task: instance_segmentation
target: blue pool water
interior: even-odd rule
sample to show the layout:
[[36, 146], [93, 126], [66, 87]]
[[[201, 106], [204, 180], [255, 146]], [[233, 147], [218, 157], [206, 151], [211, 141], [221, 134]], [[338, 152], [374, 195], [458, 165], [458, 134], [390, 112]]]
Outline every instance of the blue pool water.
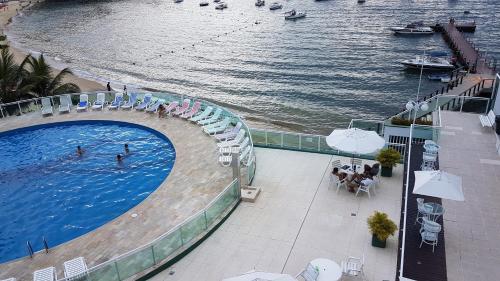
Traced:
[[[31, 127], [0, 133], [0, 263], [27, 255], [26, 241], [30, 241], [35, 251], [43, 249], [42, 236], [46, 239], [50, 248], [91, 231], [117, 217], [141, 202], [163, 182], [170, 172], [175, 160], [175, 150], [168, 138], [153, 130], [140, 126], [119, 122], [95, 121], [77, 121]], [[129, 143], [130, 152], [120, 164], [115, 160], [118, 153], [124, 154], [124, 143]], [[79, 144], [85, 151], [81, 157], [76, 154], [76, 148]]]

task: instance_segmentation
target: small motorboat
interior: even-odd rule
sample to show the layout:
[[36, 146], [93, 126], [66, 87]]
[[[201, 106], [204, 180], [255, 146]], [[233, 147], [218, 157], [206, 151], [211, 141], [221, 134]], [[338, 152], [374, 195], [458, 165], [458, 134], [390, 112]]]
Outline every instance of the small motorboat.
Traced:
[[364, 0], [357, 0], [357, 3], [361, 4], [367, 2]]
[[218, 2], [220, 3], [216, 5], [215, 8], [215, 9], [222, 10], [228, 7], [227, 3], [223, 2]]
[[296, 12], [296, 10], [292, 9], [294, 10], [289, 11], [285, 13], [285, 19], [288, 20], [297, 19], [306, 17], [306, 12]]
[[222, 1], [220, 0], [215, 0], [212, 2], [216, 3], [220, 3]]
[[255, 5], [255, 6], [260, 7], [265, 5], [265, 1], [263, 0], [256, 0]]
[[450, 81], [450, 75], [445, 73], [441, 73], [439, 74], [434, 74], [428, 75], [428, 79], [434, 81], [439, 81], [445, 83], [451, 82]]
[[209, 4], [209, 2], [204, 0], [200, 2], [199, 5], [202, 6], [208, 6]]
[[282, 9], [283, 5], [277, 2], [275, 2], [271, 4], [269, 8], [271, 10], [273, 10]]
[[430, 27], [423, 25], [425, 24], [421, 21], [417, 21], [419, 22], [415, 22], [408, 24], [404, 27], [392, 27], [391, 30], [394, 31], [395, 35], [430, 35], [434, 34], [434, 30]]
[[174, 0], [174, 3], [179, 3], [183, 2], [183, 0]]
[[420, 69], [423, 67], [424, 70], [434, 71], [439, 70], [451, 70], [456, 67], [446, 58], [427, 55], [417, 55], [414, 59], [410, 59], [401, 61], [404, 66], [410, 69]]

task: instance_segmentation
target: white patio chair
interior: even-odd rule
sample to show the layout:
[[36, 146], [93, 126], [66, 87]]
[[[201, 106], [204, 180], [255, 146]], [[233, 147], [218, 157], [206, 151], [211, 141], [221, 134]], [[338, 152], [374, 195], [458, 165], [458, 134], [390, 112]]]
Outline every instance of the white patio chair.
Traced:
[[88, 274], [88, 268], [86, 264], [85, 260], [83, 257], [80, 257], [64, 262], [64, 270], [65, 278], [68, 280], [76, 279], [84, 276]]
[[435, 168], [435, 163], [437, 160], [437, 154], [427, 152], [423, 152], [423, 156], [422, 161], [421, 170], [424, 171], [434, 170]]
[[94, 103], [92, 107], [92, 110], [103, 110], [105, 103], [105, 93], [97, 93], [97, 97], [95, 102]]
[[330, 176], [329, 189], [332, 187], [336, 187], [336, 192], [338, 193], [340, 189], [340, 188], [344, 187], [347, 191], [346, 179], [340, 180], [339, 177], [332, 173], [330, 173]]
[[316, 281], [319, 275], [319, 271], [310, 263], [308, 263], [307, 267], [298, 274], [297, 274], [295, 278], [302, 277], [304, 280], [309, 281]]
[[424, 204], [424, 199], [422, 198], [418, 198], [416, 199], [417, 203], [417, 207], [418, 211], [416, 219], [414, 224], [418, 223], [417, 222], [421, 224], [422, 222], [422, 218], [426, 217], [427, 213], [428, 213]]
[[360, 168], [362, 168], [362, 160], [357, 158], [353, 158], [351, 161], [351, 165], [353, 168], [354, 171], [354, 166], [356, 166], [356, 167], [355, 171]]
[[345, 261], [341, 261], [341, 267], [343, 276], [355, 277], [359, 276], [364, 280], [365, 280], [364, 271], [363, 273], [363, 268], [365, 260], [364, 255], [361, 257], [363, 258], [349, 257]]
[[332, 165], [331, 169], [333, 170], [333, 168], [338, 168], [339, 170], [342, 169], [342, 165], [340, 160], [338, 159], [333, 161], [332, 160]]
[[51, 99], [49, 98], [42, 98], [41, 102], [42, 104], [42, 109], [41, 107], [42, 115], [52, 115], [53, 113], [53, 108], [51, 103]]
[[375, 195], [374, 185], [375, 187], [375, 181], [371, 180], [370, 180], [368, 184], [365, 184], [366, 180], [368, 180], [369, 179], [364, 179], [359, 186], [355, 196], [357, 197], [360, 192], [365, 192], [367, 193], [369, 198], [371, 198], [370, 190], [374, 190], [373, 191]]
[[89, 98], [87, 94], [81, 94], [80, 96], [80, 100], [77, 106], [77, 111], [86, 111], [88, 109], [89, 105], [89, 103], [88, 98]]
[[71, 99], [70, 95], [63, 95], [59, 97], [60, 104], [59, 107], [59, 113], [65, 113], [63, 112], [69, 113], [71, 109]]
[[438, 241], [439, 233], [441, 230], [441, 225], [425, 218], [423, 218], [423, 224], [421, 229], [420, 230], [421, 240], [422, 238], [421, 243], [419, 247], [420, 248], [422, 247], [423, 243], [430, 245], [432, 245], [432, 250], [434, 253], [434, 248], [438, 245]]
[[42, 269], [41, 269], [34, 272], [33, 275], [33, 280], [36, 281], [53, 281], [57, 280], [56, 272], [55, 267], [50, 267]]

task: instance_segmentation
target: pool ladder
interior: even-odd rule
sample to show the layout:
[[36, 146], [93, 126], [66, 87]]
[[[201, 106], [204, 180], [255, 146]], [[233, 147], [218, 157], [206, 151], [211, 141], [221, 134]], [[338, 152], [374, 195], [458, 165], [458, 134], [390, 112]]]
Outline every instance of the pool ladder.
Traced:
[[[32, 258], [33, 258], [34, 253], [33, 248], [29, 240], [27, 242], [26, 240], [26, 245], [28, 253], [31, 259]], [[43, 243], [44, 245], [45, 253], [47, 254], [49, 253], [49, 249], [48, 244], [44, 236], [42, 236]]]

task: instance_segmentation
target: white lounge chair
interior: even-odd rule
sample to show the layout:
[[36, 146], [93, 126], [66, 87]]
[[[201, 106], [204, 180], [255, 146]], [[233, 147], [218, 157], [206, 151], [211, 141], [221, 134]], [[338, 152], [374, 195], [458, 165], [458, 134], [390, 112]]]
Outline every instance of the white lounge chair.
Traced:
[[221, 108], [217, 108], [215, 112], [210, 118], [201, 120], [197, 122], [198, 124], [202, 126], [207, 125], [218, 122], [220, 117], [222, 114], [222, 110]]
[[249, 144], [249, 137], [247, 137], [237, 146], [223, 147], [219, 148], [219, 154], [223, 155], [228, 156], [234, 153], [236, 153], [240, 151], [243, 151]]
[[[487, 115], [479, 115], [480, 122], [483, 128], [484, 127], [493, 127], [495, 123], [495, 113], [491, 109]], [[498, 127], [498, 124], [497, 125]]]
[[49, 98], [42, 98], [41, 103], [42, 101], [42, 107], [41, 109], [43, 117], [45, 115], [53, 115], [53, 108], [51, 103], [51, 99]]
[[364, 259], [364, 254], [362, 258], [350, 257], [346, 260], [345, 261], [341, 261], [341, 266], [342, 272], [344, 276], [356, 277], [361, 275], [361, 279], [365, 280], [364, 271], [363, 273]]
[[207, 106], [204, 111], [199, 114], [198, 114], [195, 116], [190, 118], [189, 121], [196, 122], [203, 120], [207, 118], [209, 118], [209, 116], [212, 112], [213, 111], [213, 107], [211, 106]]
[[196, 113], [197, 114], [201, 107], [201, 102], [197, 101], [196, 101], [192, 107], [190, 111], [186, 112], [179, 116], [180, 117], [186, 119], [193, 117]]
[[317, 280], [319, 275], [319, 271], [310, 263], [309, 263], [306, 268], [299, 273], [295, 278], [302, 277], [304, 280], [309, 281], [315, 281]]
[[59, 113], [69, 113], [71, 109], [71, 96], [69, 95], [63, 95], [59, 97], [60, 104], [59, 107]]
[[211, 135], [225, 131], [231, 122], [231, 118], [229, 117], [225, 117], [223, 120], [216, 123], [214, 123], [207, 125], [203, 127], [203, 131], [208, 134]]
[[246, 133], [245, 130], [241, 129], [240, 130], [237, 135], [233, 140], [221, 142], [217, 144], [218, 148], [226, 147], [239, 146], [239, 145], [244, 139]]
[[105, 93], [97, 93], [96, 101], [94, 103], [92, 107], [92, 110], [102, 110], [104, 108], [105, 102]]
[[186, 112], [189, 108], [191, 101], [190, 99], [184, 99], [183, 103], [181, 107], [177, 107], [172, 113], [172, 115], [177, 116], [178, 116]]
[[137, 105], [135, 109], [139, 111], [142, 111], [146, 109], [151, 102], [152, 100], [152, 94], [148, 93], [144, 95], [144, 98], [142, 102], [138, 105]]
[[80, 101], [77, 106], [77, 111], [82, 111], [87, 110], [89, 106], [89, 102], [88, 100], [89, 98], [87, 94], [81, 94], [80, 97]]
[[115, 98], [114, 100], [108, 107], [109, 110], [118, 109], [122, 105], [123, 101], [123, 93], [117, 93], [115, 94]]
[[83, 257], [79, 257], [74, 259], [64, 262], [64, 273], [66, 280], [72, 279], [75, 278], [75, 279], [80, 278], [88, 274], [88, 268], [86, 264], [85, 260]]
[[155, 103], [148, 107], [146, 110], [147, 113], [153, 113], [157, 112], [158, 109], [160, 105], [164, 104], [165, 102], [165, 100], [163, 99], [158, 99]]
[[[223, 166], [227, 167], [230, 166], [232, 159], [232, 154], [231, 156], [227, 156], [221, 155], [223, 156], [219, 156], [219, 163]], [[251, 145], [250, 147], [249, 145], [241, 149], [244, 149], [242, 150], [239, 159], [240, 163], [241, 161], [244, 165], [244, 159], [248, 157], [246, 156], [249, 156], [251, 149]]]
[[215, 138], [219, 141], [225, 141], [230, 140], [235, 138], [242, 126], [242, 122], [238, 122], [235, 127], [225, 132], [218, 134], [214, 135]]
[[137, 94], [135, 93], [131, 93], [129, 96], [129, 97], [128, 101], [123, 103], [121, 107], [121, 109], [132, 109], [134, 106], [137, 100]]
[[36, 281], [53, 281], [57, 280], [56, 271], [54, 267], [50, 267], [42, 269], [41, 269], [34, 272], [33, 275], [33, 280]]

